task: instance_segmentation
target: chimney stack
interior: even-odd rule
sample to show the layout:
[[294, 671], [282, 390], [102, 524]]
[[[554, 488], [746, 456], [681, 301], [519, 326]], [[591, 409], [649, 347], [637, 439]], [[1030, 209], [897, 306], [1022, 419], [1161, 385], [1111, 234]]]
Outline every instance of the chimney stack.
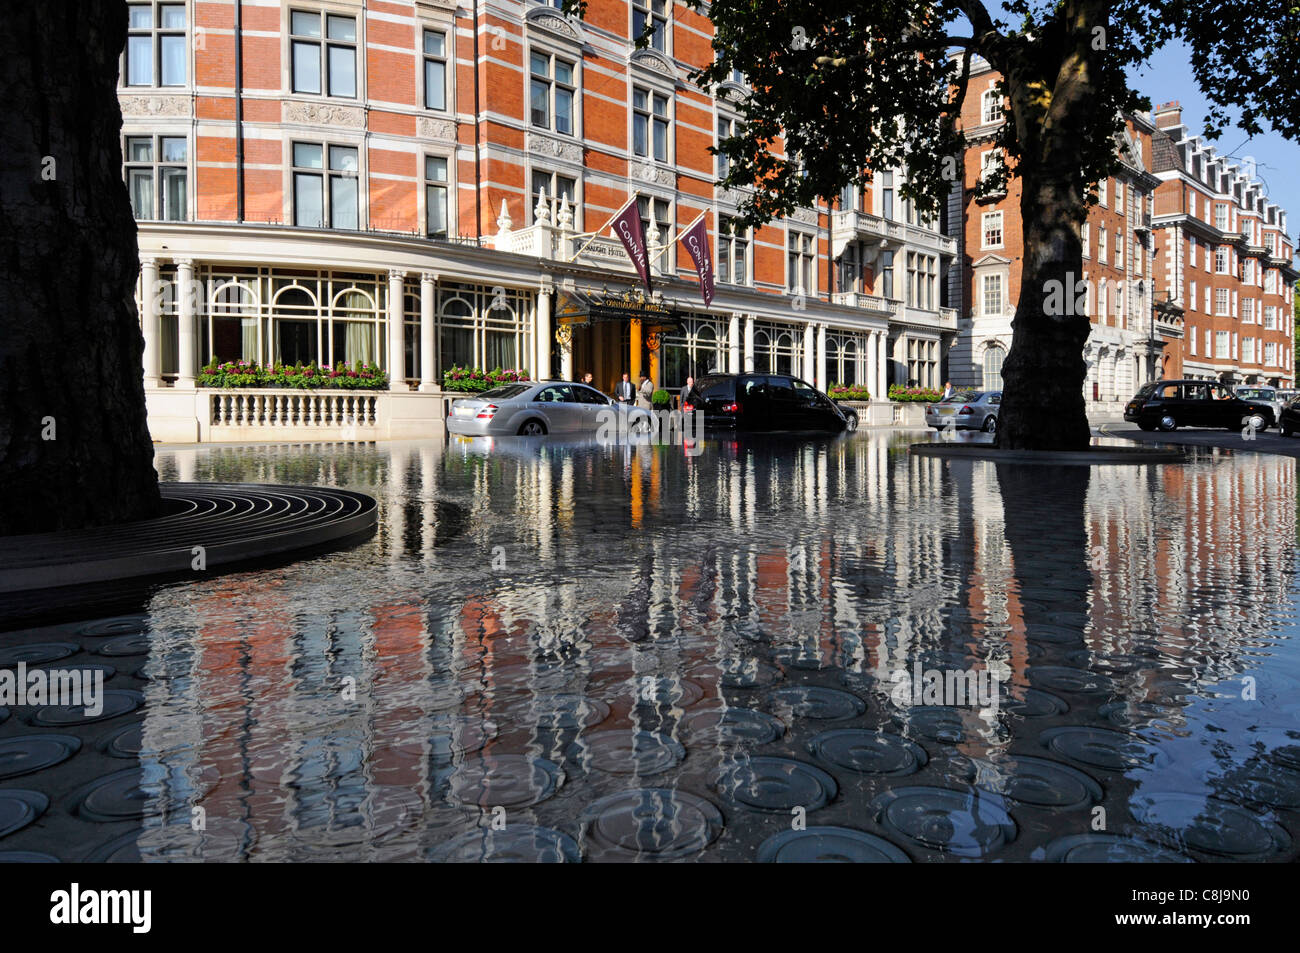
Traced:
[[1157, 128], [1164, 129], [1169, 129], [1181, 126], [1181, 107], [1178, 101], [1171, 101], [1160, 105], [1154, 110], [1154, 116]]

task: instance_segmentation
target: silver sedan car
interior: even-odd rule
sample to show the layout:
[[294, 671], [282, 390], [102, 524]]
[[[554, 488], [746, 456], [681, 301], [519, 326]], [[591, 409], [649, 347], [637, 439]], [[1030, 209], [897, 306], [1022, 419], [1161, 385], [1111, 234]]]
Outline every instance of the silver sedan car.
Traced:
[[950, 399], [926, 406], [925, 418], [926, 425], [938, 429], [972, 429], [990, 433], [996, 433], [1001, 396], [1001, 391], [957, 391]]
[[[554, 433], [595, 433], [603, 426], [615, 426], [628, 432], [648, 431], [652, 424], [651, 415], [643, 409], [617, 404], [598, 391], [583, 384], [556, 381], [505, 384], [473, 396], [454, 400], [446, 427], [451, 434], [470, 436], [542, 435]], [[626, 413], [626, 424], [610, 415]]]

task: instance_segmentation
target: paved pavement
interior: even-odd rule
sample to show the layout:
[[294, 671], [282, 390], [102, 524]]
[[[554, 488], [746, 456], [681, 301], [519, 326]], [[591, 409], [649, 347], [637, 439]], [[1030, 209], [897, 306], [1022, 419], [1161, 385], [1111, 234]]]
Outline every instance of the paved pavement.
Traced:
[[1100, 435], [1120, 437], [1145, 443], [1213, 447], [1231, 450], [1274, 454], [1300, 458], [1300, 437], [1284, 437], [1275, 429], [1257, 432], [1252, 440], [1246, 440], [1242, 433], [1210, 429], [1180, 429], [1171, 433], [1144, 432], [1134, 424], [1121, 421], [1094, 423], [1094, 431]]

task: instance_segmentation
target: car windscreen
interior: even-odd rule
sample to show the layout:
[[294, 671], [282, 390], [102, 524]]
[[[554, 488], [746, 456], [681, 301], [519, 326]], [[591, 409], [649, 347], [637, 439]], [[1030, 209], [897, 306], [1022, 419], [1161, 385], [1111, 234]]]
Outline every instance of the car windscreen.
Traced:
[[1135, 396], [1137, 399], [1144, 399], [1150, 397], [1155, 391], [1158, 386], [1158, 382], [1149, 382], [1141, 387]]
[[963, 390], [961, 391], [955, 391], [953, 395], [945, 401], [940, 401], [943, 403], [967, 403], [978, 402], [983, 396], [983, 392], [972, 390]]
[[476, 396], [480, 399], [495, 400], [501, 400], [515, 397], [529, 390], [532, 385], [520, 384], [519, 383], [502, 385], [482, 392]]

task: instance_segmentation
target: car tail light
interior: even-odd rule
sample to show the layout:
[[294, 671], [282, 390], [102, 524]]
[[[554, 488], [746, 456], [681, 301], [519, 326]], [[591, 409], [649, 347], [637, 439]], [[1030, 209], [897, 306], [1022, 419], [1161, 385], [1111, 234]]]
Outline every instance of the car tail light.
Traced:
[[684, 413], [688, 413], [693, 412], [695, 408], [693, 404], [688, 402], [684, 402], [681, 407], [681, 409]]
[[742, 406], [737, 402], [732, 402], [722, 407], [722, 412], [733, 414], [739, 414], [742, 410]]
[[476, 415], [477, 419], [491, 419], [499, 409], [495, 404], [489, 404], [480, 409], [479, 413]]
[[968, 405], [963, 405], [959, 412], [959, 415], [970, 415], [974, 413], [973, 409]]

